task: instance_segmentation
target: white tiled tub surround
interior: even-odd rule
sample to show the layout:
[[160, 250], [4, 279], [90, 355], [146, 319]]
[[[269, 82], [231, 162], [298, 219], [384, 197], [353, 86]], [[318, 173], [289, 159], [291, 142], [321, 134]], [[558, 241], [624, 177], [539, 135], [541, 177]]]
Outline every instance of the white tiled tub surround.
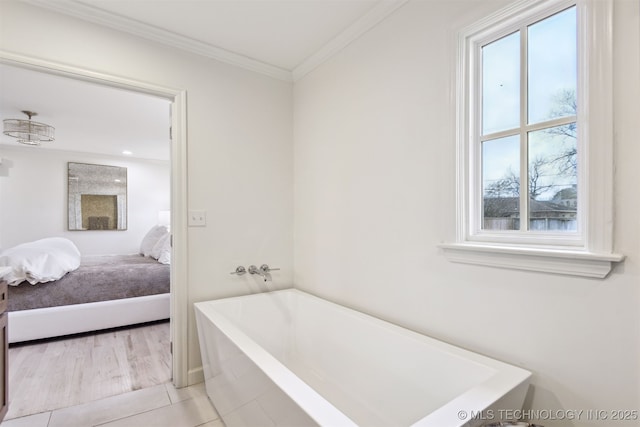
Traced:
[[[453, 346], [297, 290], [286, 290], [196, 303], [196, 316], [207, 392], [227, 427], [256, 425], [337, 426], [420, 426], [424, 427], [477, 426], [487, 422], [486, 416], [499, 416], [499, 409], [521, 409], [531, 374], [527, 371]], [[472, 420], [474, 413], [483, 415]]]

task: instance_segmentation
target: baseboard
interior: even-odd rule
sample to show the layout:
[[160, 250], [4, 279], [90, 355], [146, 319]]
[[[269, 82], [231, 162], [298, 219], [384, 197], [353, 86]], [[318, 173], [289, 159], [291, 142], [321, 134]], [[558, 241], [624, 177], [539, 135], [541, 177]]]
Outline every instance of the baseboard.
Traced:
[[202, 366], [192, 369], [188, 370], [188, 376], [187, 380], [189, 386], [200, 383], [204, 381], [204, 375]]

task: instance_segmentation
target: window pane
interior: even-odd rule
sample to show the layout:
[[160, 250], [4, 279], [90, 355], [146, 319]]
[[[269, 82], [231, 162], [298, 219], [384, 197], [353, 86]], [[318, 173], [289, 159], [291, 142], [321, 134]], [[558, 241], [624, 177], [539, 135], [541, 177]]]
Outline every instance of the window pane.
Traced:
[[492, 230], [518, 230], [520, 213], [519, 206], [520, 182], [520, 139], [518, 135], [483, 142], [482, 149], [483, 213], [482, 228]]
[[528, 122], [531, 124], [558, 117], [576, 115], [577, 46], [576, 19], [576, 11], [573, 7], [530, 26], [528, 30]]
[[541, 130], [529, 133], [528, 147], [529, 153], [529, 167], [528, 180], [530, 201], [529, 205], [530, 230], [559, 231], [577, 232], [577, 160], [576, 123]]
[[482, 47], [482, 134], [485, 135], [500, 131], [518, 127], [520, 123], [520, 38], [521, 33], [517, 32]]

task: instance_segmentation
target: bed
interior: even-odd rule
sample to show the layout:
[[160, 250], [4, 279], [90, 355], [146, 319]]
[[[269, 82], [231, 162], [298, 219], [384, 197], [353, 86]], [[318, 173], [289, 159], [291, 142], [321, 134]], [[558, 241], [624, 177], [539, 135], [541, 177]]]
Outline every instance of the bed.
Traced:
[[[36, 274], [5, 276], [4, 280], [9, 281], [8, 291], [9, 343], [13, 343], [99, 330], [165, 319], [170, 317], [170, 263], [162, 263], [148, 254], [83, 256], [76, 259], [74, 250], [65, 239], [55, 238], [55, 246], [63, 246], [65, 251], [72, 252], [73, 262], [64, 257], [52, 261], [54, 252], [50, 246], [42, 250], [44, 254], [37, 263], [31, 255], [29, 266]], [[51, 266], [55, 269], [61, 269], [65, 274], [48, 274]], [[0, 262], [9, 263], [6, 256], [0, 256]], [[14, 267], [14, 271], [30, 270], [28, 268], [18, 269]]]

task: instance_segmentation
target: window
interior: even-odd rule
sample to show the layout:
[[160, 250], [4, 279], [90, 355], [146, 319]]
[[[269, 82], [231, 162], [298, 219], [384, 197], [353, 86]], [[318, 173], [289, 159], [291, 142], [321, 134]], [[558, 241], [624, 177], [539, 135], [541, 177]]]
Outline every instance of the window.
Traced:
[[505, 9], [460, 32], [457, 81], [458, 199], [457, 242], [441, 246], [452, 261], [598, 277], [607, 276], [613, 262], [622, 260], [622, 256], [612, 254], [612, 185], [611, 50], [610, 29], [612, 1], [608, 0], [529, 0], [516, 2]]
[[479, 47], [480, 77], [476, 107], [480, 113], [478, 135], [472, 135], [473, 142], [479, 145], [481, 194], [480, 229], [496, 231], [509, 230], [578, 233], [578, 202], [577, 173], [578, 169], [577, 110], [576, 84], [577, 80], [576, 7], [572, 6]]

